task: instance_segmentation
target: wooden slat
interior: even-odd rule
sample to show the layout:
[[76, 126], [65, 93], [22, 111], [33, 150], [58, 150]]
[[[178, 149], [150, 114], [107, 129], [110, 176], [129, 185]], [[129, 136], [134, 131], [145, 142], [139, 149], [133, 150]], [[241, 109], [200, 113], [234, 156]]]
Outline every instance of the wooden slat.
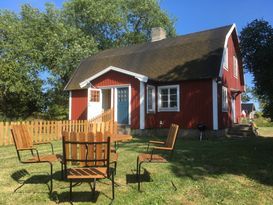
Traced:
[[[102, 144], [96, 144], [96, 160], [100, 160], [104, 159], [103, 151], [104, 147]], [[103, 141], [103, 134], [101, 132], [97, 132], [95, 138], [96, 142], [100, 142]], [[103, 165], [103, 162], [97, 162], [96, 166], [97, 165]]]
[[[81, 160], [85, 160], [86, 158], [86, 154], [87, 152], [85, 144], [80, 144], [79, 149], [81, 150], [79, 151], [80, 153], [79, 159]], [[78, 140], [81, 142], [86, 142], [86, 134], [84, 132], [80, 132], [78, 138], [79, 136]], [[83, 162], [80, 162], [80, 166], [87, 166], [87, 163]]]
[[[95, 158], [94, 153], [95, 149], [94, 145], [88, 145], [88, 155], [87, 159], [90, 160], [94, 160]], [[94, 142], [95, 141], [95, 137], [93, 132], [88, 132], [87, 135], [86, 141], [90, 142]], [[93, 166], [94, 164], [94, 162], [88, 162], [88, 164], [87, 162], [88, 166]]]
[[4, 123], [2, 122], [0, 122], [0, 146], [3, 145], [3, 141], [4, 137], [3, 132], [4, 127]]
[[[65, 151], [66, 155], [65, 158], [68, 159], [70, 158], [70, 148], [69, 144], [65, 144]], [[62, 131], [62, 134], [61, 134], [63, 138], [67, 141], [70, 139], [69, 132], [65, 131]]]
[[[71, 159], [72, 159], [76, 160], [77, 158], [77, 144], [71, 144]], [[71, 132], [70, 135], [70, 140], [73, 141], [77, 141], [77, 133], [75, 132]], [[74, 164], [73, 162], [72, 164]]]

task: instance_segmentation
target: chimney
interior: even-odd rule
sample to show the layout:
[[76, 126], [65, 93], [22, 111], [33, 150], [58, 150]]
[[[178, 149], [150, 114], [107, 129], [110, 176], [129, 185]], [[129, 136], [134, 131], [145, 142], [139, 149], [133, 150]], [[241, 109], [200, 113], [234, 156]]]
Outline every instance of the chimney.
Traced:
[[165, 39], [166, 37], [166, 32], [163, 28], [159, 27], [154, 27], [156, 28], [152, 28], [151, 33], [151, 42], [159, 41]]

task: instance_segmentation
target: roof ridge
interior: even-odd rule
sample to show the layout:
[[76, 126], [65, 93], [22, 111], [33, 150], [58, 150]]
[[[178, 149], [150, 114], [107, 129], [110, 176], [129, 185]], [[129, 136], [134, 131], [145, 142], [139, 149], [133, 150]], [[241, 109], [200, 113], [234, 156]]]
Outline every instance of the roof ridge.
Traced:
[[[91, 56], [86, 58], [85, 60], [90, 60], [94, 57], [100, 58], [104, 58], [103, 54], [108, 53], [106, 52], [110, 52], [113, 50], [118, 50], [127, 49], [131, 48], [131, 49], [135, 47], [147, 46], [150, 44], [152, 45], [161, 44], [167, 41], [174, 40], [178, 38], [181, 38], [194, 35], [203, 33], [213, 31], [222, 29], [227, 28], [232, 26], [232, 24], [228, 25], [215, 28], [209, 29], [204, 30], [196, 32], [186, 34], [173, 37], [169, 38], [166, 38], [159, 41], [151, 42], [145, 42], [136, 44], [132, 44], [127, 46], [121, 47], [111, 48], [100, 51], [95, 54]], [[169, 47], [174, 45], [165, 45], [164, 47]], [[117, 56], [112, 54], [107, 57]], [[157, 49], [162, 49], [162, 47], [160, 48]], [[129, 53], [125, 54], [128, 55], [128, 54]], [[135, 53], [137, 53], [136, 51]]]

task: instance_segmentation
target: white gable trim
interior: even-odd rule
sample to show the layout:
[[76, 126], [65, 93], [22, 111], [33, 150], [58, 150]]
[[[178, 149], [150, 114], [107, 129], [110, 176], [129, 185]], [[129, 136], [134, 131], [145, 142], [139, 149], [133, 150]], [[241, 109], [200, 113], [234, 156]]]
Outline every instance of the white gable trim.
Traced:
[[[219, 77], [222, 77], [223, 76], [223, 72], [225, 57], [226, 57], [225, 53], [227, 52], [228, 43], [228, 40], [234, 30], [235, 30], [235, 31], [237, 35], [237, 39], [238, 37], [238, 33], [236, 28], [236, 24], [233, 24], [229, 31], [226, 35], [225, 39], [223, 52], [222, 57], [220, 70], [219, 75]], [[239, 38], [238, 41], [239, 43]]]
[[133, 72], [120, 68], [112, 66], [110, 66], [108, 67], [94, 75], [89, 78], [85, 80], [80, 83], [79, 84], [81, 88], [83, 88], [87, 86], [90, 82], [91, 81], [95, 79], [112, 70], [115, 71], [132, 76], [136, 78], [140, 81], [142, 82], [146, 82], [148, 81], [148, 77], [144, 75], [143, 75]]

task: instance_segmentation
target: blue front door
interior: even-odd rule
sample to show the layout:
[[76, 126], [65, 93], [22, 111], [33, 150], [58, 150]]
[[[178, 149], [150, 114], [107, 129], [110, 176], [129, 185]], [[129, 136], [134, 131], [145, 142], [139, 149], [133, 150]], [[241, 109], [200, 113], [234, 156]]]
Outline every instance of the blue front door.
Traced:
[[117, 88], [117, 120], [119, 124], [128, 124], [128, 117], [129, 99], [129, 95], [128, 88]]

